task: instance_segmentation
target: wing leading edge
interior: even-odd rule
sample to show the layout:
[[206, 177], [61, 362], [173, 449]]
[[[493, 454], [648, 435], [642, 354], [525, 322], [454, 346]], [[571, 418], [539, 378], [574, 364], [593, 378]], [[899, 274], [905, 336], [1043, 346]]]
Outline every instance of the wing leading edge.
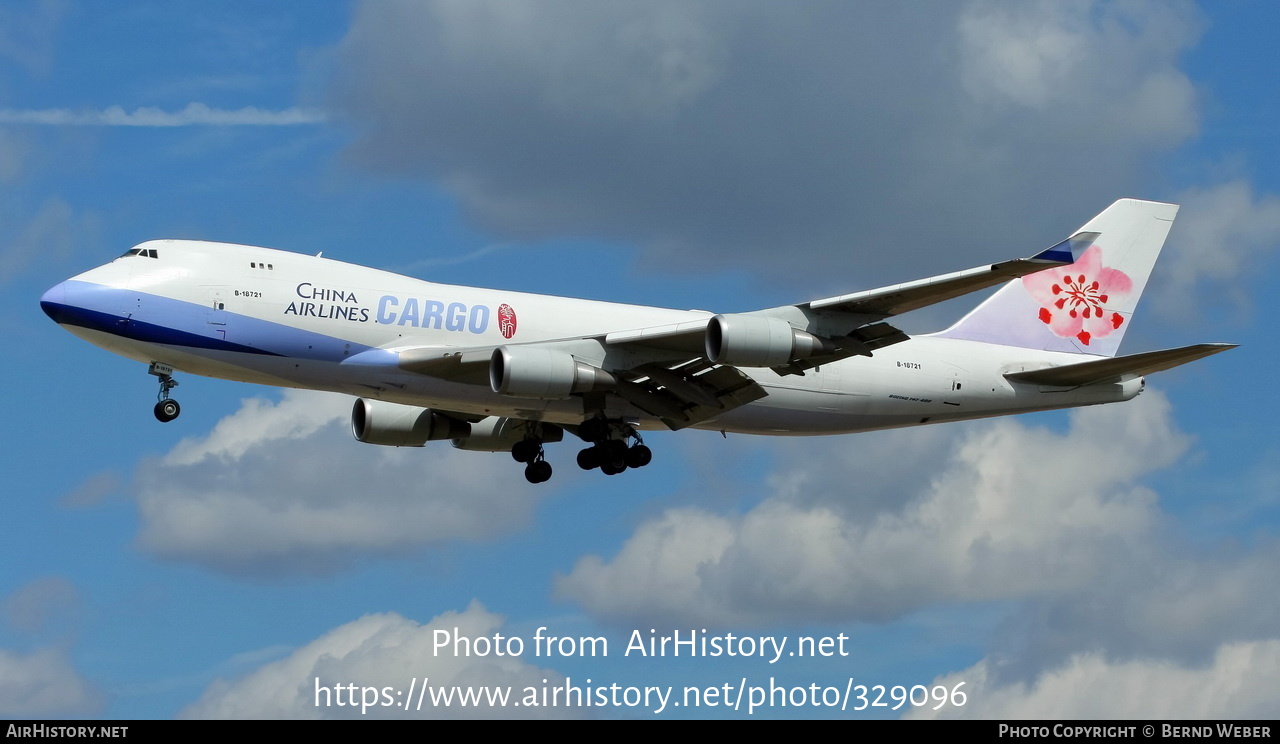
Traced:
[[1098, 237], [1099, 233], [1081, 232], [1029, 258], [1020, 258], [891, 286], [812, 301], [801, 306], [817, 311], [837, 312], [886, 317], [900, 314], [977, 291], [1049, 268], [1074, 263]]

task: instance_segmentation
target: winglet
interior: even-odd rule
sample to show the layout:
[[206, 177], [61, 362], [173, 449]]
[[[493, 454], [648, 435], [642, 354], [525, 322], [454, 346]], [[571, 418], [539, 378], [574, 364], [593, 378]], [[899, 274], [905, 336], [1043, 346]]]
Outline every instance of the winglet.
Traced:
[[1033, 262], [1051, 263], [1059, 265], [1067, 265], [1075, 263], [1083, 254], [1099, 237], [1101, 233], [1093, 232], [1078, 232], [1073, 236], [1027, 259]]

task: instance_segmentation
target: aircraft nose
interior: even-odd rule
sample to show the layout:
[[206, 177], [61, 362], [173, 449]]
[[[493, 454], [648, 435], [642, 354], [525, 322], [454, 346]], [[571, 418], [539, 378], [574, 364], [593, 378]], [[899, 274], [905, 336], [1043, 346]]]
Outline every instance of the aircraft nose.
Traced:
[[45, 292], [40, 301], [41, 309], [52, 319], [57, 322], [62, 310], [66, 305], [66, 291], [65, 282], [56, 285]]

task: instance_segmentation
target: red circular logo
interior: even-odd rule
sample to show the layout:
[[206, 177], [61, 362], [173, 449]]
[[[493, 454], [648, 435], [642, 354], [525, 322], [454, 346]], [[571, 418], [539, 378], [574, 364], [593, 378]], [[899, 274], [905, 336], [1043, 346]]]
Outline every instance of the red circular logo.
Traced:
[[499, 306], [497, 313], [499, 329], [504, 338], [511, 339], [515, 334], [517, 327], [517, 320], [515, 311], [508, 305], [504, 303]]

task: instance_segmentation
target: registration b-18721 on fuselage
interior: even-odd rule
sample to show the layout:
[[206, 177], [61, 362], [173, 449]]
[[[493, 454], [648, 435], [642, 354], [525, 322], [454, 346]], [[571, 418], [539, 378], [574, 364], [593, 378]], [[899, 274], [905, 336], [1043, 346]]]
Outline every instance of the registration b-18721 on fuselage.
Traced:
[[[411, 447], [448, 438], [458, 448], [511, 453], [532, 483], [551, 476], [543, 445], [573, 436], [584, 442], [576, 463], [611, 475], [648, 464], [653, 454], [640, 437], [643, 430], [696, 428], [755, 434], [806, 435], [848, 433], [1128, 400], [1141, 392], [1145, 375], [1231, 348], [1230, 344], [1205, 344], [1117, 357], [1117, 350], [1178, 209], [1176, 205], [1127, 199], [1116, 202], [1067, 239], [1029, 258], [1005, 261], [907, 283], [746, 313], [716, 314], [438, 284], [325, 258], [250, 246], [183, 240], [153, 240], [50, 289], [40, 301], [45, 313], [73, 333], [112, 352], [146, 363], [161, 383], [155, 416], [169, 422], [181, 411], [172, 393], [175, 371], [261, 384], [332, 391], [357, 396], [351, 420], [356, 439], [373, 444]], [[912, 338], [887, 321], [893, 316], [1001, 283], [1003, 287], [951, 328]]]

